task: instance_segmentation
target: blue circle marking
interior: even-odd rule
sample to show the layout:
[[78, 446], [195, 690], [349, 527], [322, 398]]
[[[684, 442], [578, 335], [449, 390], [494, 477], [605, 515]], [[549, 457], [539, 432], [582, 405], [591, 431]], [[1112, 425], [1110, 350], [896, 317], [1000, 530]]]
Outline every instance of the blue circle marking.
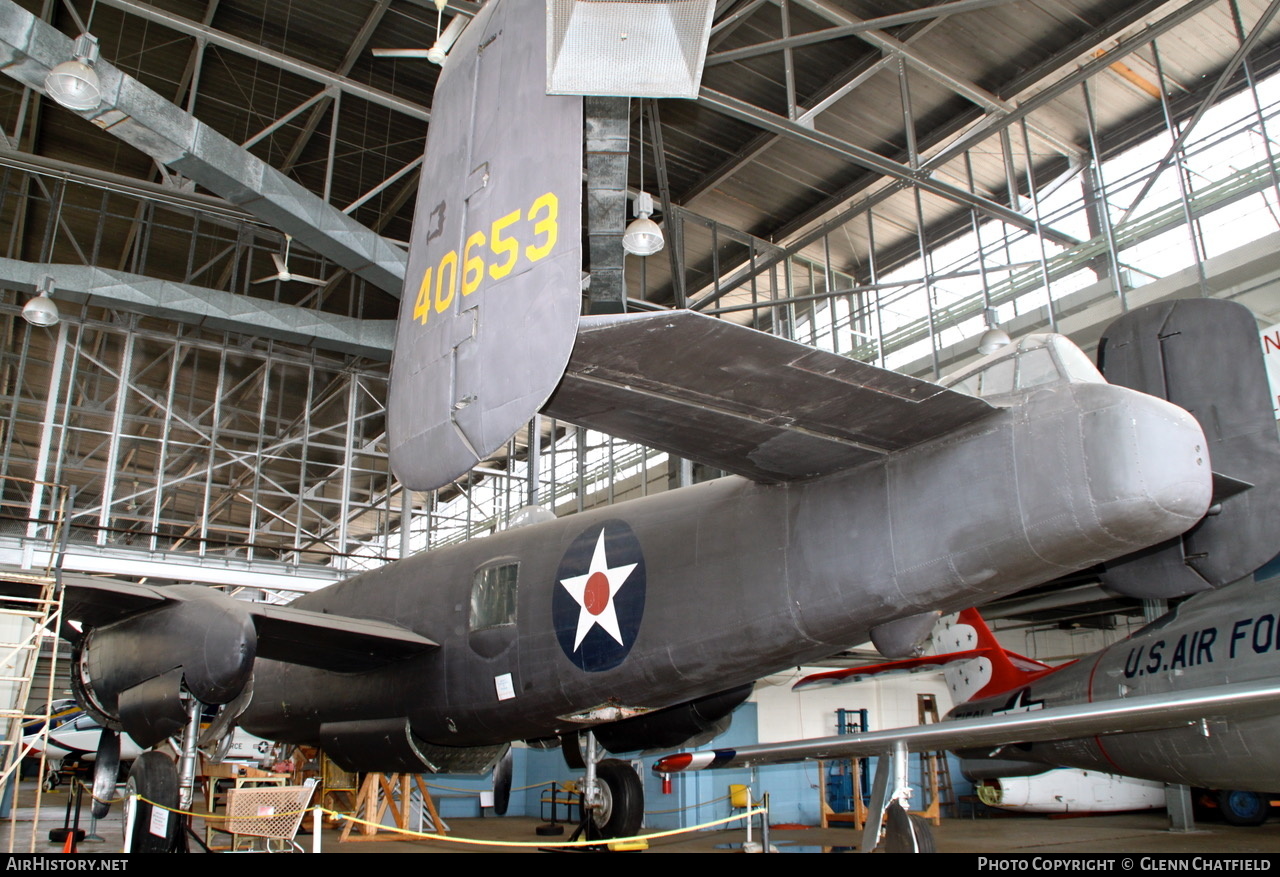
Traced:
[[643, 618], [646, 589], [645, 560], [638, 540], [630, 526], [623, 520], [612, 519], [586, 529], [576, 537], [562, 557], [553, 586], [552, 615], [558, 641], [567, 659], [586, 672], [598, 672], [613, 669], [623, 662], [633, 646]]

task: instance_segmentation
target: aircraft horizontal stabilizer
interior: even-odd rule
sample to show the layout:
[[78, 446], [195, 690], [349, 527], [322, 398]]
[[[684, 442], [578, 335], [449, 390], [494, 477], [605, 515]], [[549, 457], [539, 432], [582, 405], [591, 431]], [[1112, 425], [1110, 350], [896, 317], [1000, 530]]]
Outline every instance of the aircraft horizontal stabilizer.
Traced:
[[735, 768], [818, 759], [882, 756], [900, 741], [912, 752], [967, 749], [1120, 733], [1161, 730], [1192, 724], [1201, 720], [1242, 719], [1272, 714], [1280, 705], [1280, 684], [1273, 680], [1213, 686], [1184, 692], [1157, 694], [1048, 708], [996, 716], [988, 716], [858, 734], [677, 754], [657, 760], [652, 769], [657, 774], [712, 768]]
[[847, 469], [951, 432], [996, 410], [983, 401], [933, 384], [694, 312], [681, 311], [583, 318], [564, 379], [544, 409], [548, 415], [680, 455], [763, 483], [801, 480]]
[[814, 673], [802, 678], [791, 687], [794, 692], [862, 681], [870, 678], [893, 674], [930, 672], [940, 670], [945, 664], [975, 659], [987, 655], [986, 649], [973, 649], [940, 655], [930, 655], [871, 665]]

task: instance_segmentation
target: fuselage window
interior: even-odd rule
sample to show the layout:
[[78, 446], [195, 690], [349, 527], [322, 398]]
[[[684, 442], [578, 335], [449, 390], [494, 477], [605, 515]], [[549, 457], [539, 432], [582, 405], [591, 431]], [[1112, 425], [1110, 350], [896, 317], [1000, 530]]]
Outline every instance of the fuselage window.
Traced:
[[474, 578], [471, 600], [470, 627], [473, 631], [516, 624], [517, 600], [518, 561], [503, 564], [488, 566], [477, 571]]

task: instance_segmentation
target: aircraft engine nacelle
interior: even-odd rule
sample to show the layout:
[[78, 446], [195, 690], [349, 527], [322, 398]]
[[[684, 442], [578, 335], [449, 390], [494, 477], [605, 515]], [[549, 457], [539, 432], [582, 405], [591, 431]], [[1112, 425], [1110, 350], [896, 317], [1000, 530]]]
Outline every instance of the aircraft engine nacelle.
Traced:
[[728, 728], [730, 715], [753, 691], [753, 683], [640, 716], [594, 728], [598, 742], [611, 752], [618, 753], [647, 749], [667, 749], [694, 744], [689, 741], [705, 742], [704, 735], [716, 736]]
[[180, 697], [183, 686], [205, 704], [226, 704], [239, 695], [249, 682], [257, 650], [257, 633], [245, 604], [203, 587], [180, 586], [169, 589], [178, 599], [112, 623], [89, 629], [75, 648], [73, 682], [80, 704], [106, 726], [129, 734], [142, 746], [149, 747], [179, 731], [186, 724], [186, 712]]
[[966, 757], [962, 755], [960, 761], [961, 771], [964, 777], [972, 782], [990, 779], [1035, 776], [1053, 769], [1051, 765], [1010, 758], [987, 758], [982, 756]]

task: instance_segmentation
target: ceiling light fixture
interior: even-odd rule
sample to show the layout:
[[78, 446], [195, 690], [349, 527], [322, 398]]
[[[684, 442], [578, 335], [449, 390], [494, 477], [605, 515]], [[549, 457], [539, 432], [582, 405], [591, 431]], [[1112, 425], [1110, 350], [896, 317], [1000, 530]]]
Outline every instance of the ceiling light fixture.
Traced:
[[101, 87], [98, 75], [93, 66], [99, 58], [98, 38], [86, 32], [77, 37], [73, 50], [73, 59], [58, 64], [45, 77], [45, 87], [47, 95], [59, 104], [69, 109], [83, 111], [96, 109], [101, 101]]
[[627, 226], [622, 239], [624, 249], [631, 254], [639, 256], [650, 256], [662, 250], [665, 242], [662, 231], [658, 224], [649, 218], [653, 211], [653, 202], [650, 193], [640, 191], [633, 201], [636, 218]]
[[665, 243], [663, 233], [658, 224], [649, 218], [654, 210], [652, 196], [644, 190], [643, 172], [644, 168], [644, 115], [641, 111], [640, 120], [640, 148], [639, 153], [640, 175], [640, 190], [633, 200], [633, 207], [636, 218], [625, 229], [622, 239], [623, 248], [628, 253], [642, 257], [652, 255], [662, 250]]
[[37, 289], [37, 295], [31, 298], [23, 308], [22, 313], [23, 317], [29, 324], [40, 327], [50, 327], [56, 325], [60, 319], [60, 314], [56, 304], [50, 297], [54, 287], [53, 277], [45, 276]]
[[1011, 343], [1011, 338], [1008, 333], [999, 327], [996, 320], [997, 313], [995, 308], [988, 306], [984, 308], [984, 318], [987, 328], [979, 340], [978, 351], [981, 355], [988, 355]]

